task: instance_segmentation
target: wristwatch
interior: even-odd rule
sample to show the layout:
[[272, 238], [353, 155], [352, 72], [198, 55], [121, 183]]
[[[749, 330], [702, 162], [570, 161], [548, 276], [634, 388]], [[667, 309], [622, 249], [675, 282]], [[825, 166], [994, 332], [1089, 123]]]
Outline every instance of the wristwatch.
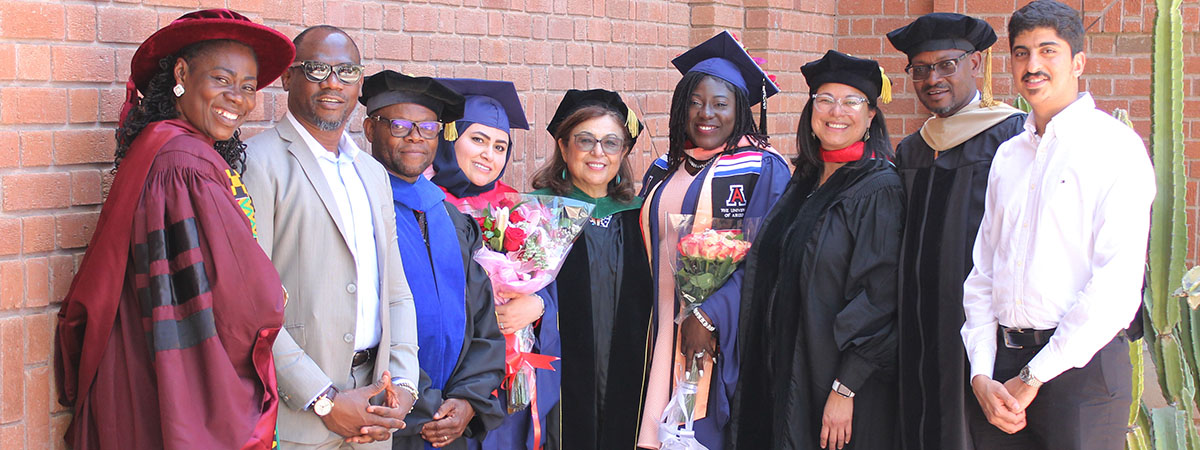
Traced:
[[315, 400], [312, 406], [314, 413], [323, 418], [331, 412], [334, 404], [334, 398], [337, 392], [336, 388], [331, 386]]
[[1035, 388], [1040, 388], [1043, 382], [1035, 378], [1032, 373], [1028, 365], [1025, 365], [1019, 373], [1018, 378], [1023, 382], [1029, 386]]
[[852, 390], [840, 382], [839, 380], [835, 379], [832, 388], [834, 392], [846, 398], [852, 398], [856, 395]]

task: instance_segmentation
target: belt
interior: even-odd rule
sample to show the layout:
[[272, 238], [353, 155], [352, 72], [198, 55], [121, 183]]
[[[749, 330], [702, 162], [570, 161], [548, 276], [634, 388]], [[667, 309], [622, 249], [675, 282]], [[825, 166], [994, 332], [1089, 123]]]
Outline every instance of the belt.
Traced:
[[374, 359], [377, 353], [377, 348], [371, 348], [366, 350], [356, 351], [352, 358], [352, 366], [359, 366], [368, 362]]
[[1002, 326], [998, 328], [998, 337], [1006, 348], [1015, 349], [1020, 349], [1030, 347], [1037, 347], [1045, 345], [1053, 335], [1056, 329], [1041, 330], [1029, 329], [1021, 329]]

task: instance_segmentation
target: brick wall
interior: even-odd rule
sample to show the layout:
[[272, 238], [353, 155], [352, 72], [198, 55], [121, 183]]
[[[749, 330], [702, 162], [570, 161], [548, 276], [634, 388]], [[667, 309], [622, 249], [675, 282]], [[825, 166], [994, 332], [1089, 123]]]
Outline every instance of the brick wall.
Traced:
[[[796, 119], [808, 93], [799, 66], [831, 48], [880, 59], [897, 84], [897, 100], [886, 108], [895, 137], [914, 131], [926, 115], [910, 93], [901, 70], [905, 60], [882, 39], [882, 34], [932, 9], [980, 14], [1000, 29], [1017, 2], [1011, 0], [965, 1], [921, 0], [735, 0], [713, 1], [611, 0], [436, 0], [412, 3], [344, 0], [158, 0], [136, 1], [31, 0], [0, 2], [0, 449], [63, 447], [60, 439], [68, 420], [67, 412], [56, 404], [50, 362], [54, 316], [97, 221], [99, 206], [109, 185], [114, 127], [131, 56], [142, 39], [187, 11], [207, 7], [229, 7], [293, 36], [306, 26], [327, 22], [347, 29], [359, 44], [370, 73], [385, 67], [419, 75], [490, 78], [512, 80], [520, 92], [534, 130], [515, 132], [514, 159], [504, 179], [521, 188], [550, 151], [551, 141], [544, 128], [565, 89], [601, 87], [620, 91], [647, 124], [648, 139], [640, 139], [634, 153], [635, 171], [640, 173], [652, 159], [665, 152], [670, 95], [679, 76], [669, 64], [669, 59], [725, 28], [736, 32], [753, 55], [768, 58], [767, 69], [776, 75], [784, 93], [769, 100], [771, 140], [783, 153], [793, 153]], [[1089, 51], [1092, 57], [1087, 82], [1105, 107], [1129, 107], [1142, 134], [1148, 129], [1148, 34], [1141, 0], [1119, 0], [1090, 32]], [[1188, 87], [1190, 186], [1190, 230], [1195, 230], [1197, 197], [1196, 178], [1200, 176], [1200, 77], [1192, 75]], [[259, 132], [286, 111], [286, 95], [277, 85], [262, 91], [245, 135]], [[1187, 0], [1187, 71], [1200, 74], [1200, 37], [1195, 33], [1200, 7]], [[1012, 97], [1002, 57], [997, 59], [997, 95]], [[1086, 2], [1092, 19], [1110, 0]], [[361, 132], [361, 108], [351, 120], [353, 133]]]

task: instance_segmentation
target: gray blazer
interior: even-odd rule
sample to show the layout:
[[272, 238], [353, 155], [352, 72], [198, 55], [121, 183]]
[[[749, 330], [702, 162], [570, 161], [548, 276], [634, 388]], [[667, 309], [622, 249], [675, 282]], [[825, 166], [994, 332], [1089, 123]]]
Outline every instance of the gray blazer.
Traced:
[[[340, 391], [352, 388], [350, 377], [357, 309], [356, 268], [343, 223], [331, 191], [311, 150], [289, 120], [285, 119], [247, 141], [246, 169], [242, 177], [256, 209], [257, 240], [274, 264], [289, 295], [285, 310], [285, 322], [273, 348], [280, 401], [278, 431], [282, 440], [311, 444], [327, 441], [331, 435], [318, 416], [305, 408], [331, 381]], [[364, 151], [353, 162], [363, 180], [372, 210], [380, 274], [380, 295], [381, 347], [373, 369], [373, 380], [389, 369], [392, 376], [415, 381], [419, 380], [417, 335], [414, 302], [405, 277], [398, 249], [391, 189], [384, 167]]]

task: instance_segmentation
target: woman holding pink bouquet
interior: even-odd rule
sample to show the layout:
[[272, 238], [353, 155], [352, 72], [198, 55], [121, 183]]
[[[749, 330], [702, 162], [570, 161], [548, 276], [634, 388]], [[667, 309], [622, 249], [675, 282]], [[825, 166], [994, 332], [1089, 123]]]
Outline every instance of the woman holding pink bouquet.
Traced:
[[762, 226], [746, 260], [739, 340], [741, 370], [735, 393], [728, 449], [898, 449], [895, 437], [898, 394], [896, 379], [897, 342], [896, 338], [897, 268], [901, 238], [903, 203], [901, 180], [888, 159], [892, 153], [883, 115], [876, 103], [889, 100], [890, 84], [875, 61], [851, 57], [831, 50], [823, 58], [801, 67], [812, 94], [801, 115], [797, 137], [796, 171], [784, 194]]
[[693, 215], [695, 225], [685, 232], [704, 231], [711, 223], [740, 221], [744, 227], [765, 215], [782, 192], [790, 175], [786, 161], [767, 144], [767, 138], [755, 124], [750, 107], [779, 91], [770, 78], [728, 32], [723, 32], [671, 61], [684, 74], [674, 90], [669, 121], [669, 152], [652, 163], [644, 178], [640, 221], [656, 288], [650, 335], [651, 361], [636, 445], [642, 448], [660, 449], [660, 423], [665, 428], [675, 425], [670, 418], [664, 425], [663, 416], [685, 368], [684, 361], [700, 360], [705, 369], [697, 384], [693, 412], [695, 439], [711, 450], [721, 449], [730, 415], [729, 400], [738, 376], [736, 344], [742, 269], [737, 271], [698, 308], [676, 325], [681, 306], [676, 300], [674, 268], [680, 236], [671, 217], [680, 214]]
[[651, 309], [653, 287], [638, 222], [641, 199], [636, 197], [628, 156], [642, 130], [642, 123], [616, 92], [598, 89], [584, 91], [568, 90], [547, 127], [556, 145], [549, 162], [534, 175], [534, 194], [563, 196], [595, 205], [591, 218], [563, 265], [556, 282], [560, 304], [559, 327], [573, 331], [562, 335], [562, 428], [562, 448], [584, 450], [633, 448], [645, 371], [647, 319]]
[[[530, 129], [514, 84], [506, 81], [438, 78], [439, 82], [465, 97], [463, 118], [445, 126], [432, 167], [437, 171], [430, 179], [447, 193], [447, 201], [466, 213], [504, 206], [510, 211], [516, 202], [512, 198], [517, 191], [499, 180], [505, 169], [513, 151], [511, 129]], [[534, 325], [536, 338], [532, 352], [557, 358], [560, 354], [556, 299], [552, 285], [532, 294], [520, 294], [497, 289], [497, 319], [500, 332], [510, 337], [530, 324]], [[488, 433], [478, 449], [532, 449], [547, 444], [549, 411], [559, 400], [559, 361], [550, 364], [554, 369], [536, 369], [537, 418], [531, 416], [534, 407], [512, 412], [497, 429]], [[502, 386], [499, 393], [503, 404], [509, 403], [509, 391]]]

